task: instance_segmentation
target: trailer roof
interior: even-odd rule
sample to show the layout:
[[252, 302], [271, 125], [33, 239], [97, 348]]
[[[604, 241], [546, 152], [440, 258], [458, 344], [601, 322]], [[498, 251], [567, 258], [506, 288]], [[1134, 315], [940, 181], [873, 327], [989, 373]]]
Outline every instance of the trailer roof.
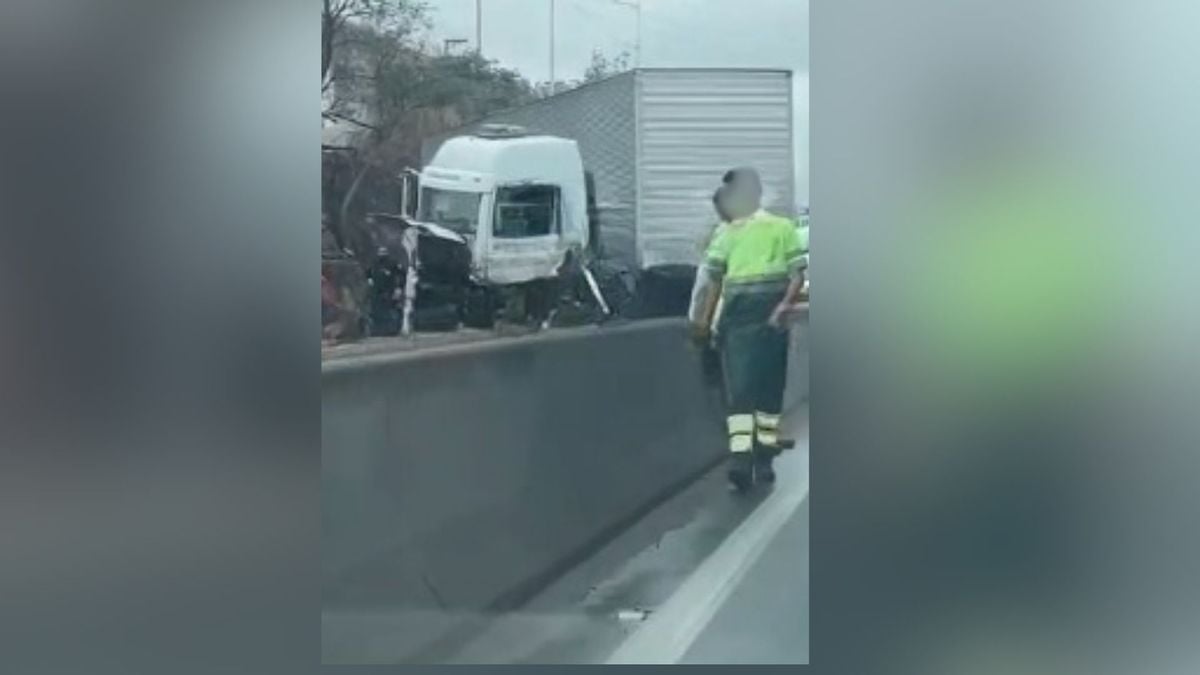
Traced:
[[462, 130], [476, 126], [481, 122], [495, 116], [517, 111], [530, 107], [543, 104], [548, 101], [575, 95], [596, 85], [625, 77], [630, 77], [642, 72], [702, 72], [725, 73], [741, 72], [752, 73], [777, 73], [792, 76], [793, 70], [785, 68], [715, 67], [643, 67], [632, 69], [590, 82], [582, 84], [566, 91], [562, 92], [518, 106], [493, 111], [488, 114], [439, 133], [434, 137], [449, 137], [457, 134]]

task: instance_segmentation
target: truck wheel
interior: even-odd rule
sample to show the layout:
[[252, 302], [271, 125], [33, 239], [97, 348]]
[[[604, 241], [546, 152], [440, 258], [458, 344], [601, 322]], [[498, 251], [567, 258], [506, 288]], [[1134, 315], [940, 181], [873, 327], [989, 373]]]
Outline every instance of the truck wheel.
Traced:
[[527, 297], [527, 310], [530, 320], [535, 324], [540, 325], [549, 319], [557, 305], [558, 295], [558, 285], [554, 279], [539, 279], [530, 284]]
[[496, 313], [496, 301], [494, 295], [488, 288], [473, 288], [467, 290], [462, 312], [462, 318], [464, 325], [472, 328], [489, 330], [495, 327]]
[[590, 268], [602, 295], [611, 312], [610, 318], [629, 317], [632, 307], [631, 303], [634, 296], [633, 289], [637, 283], [629, 275], [619, 270], [602, 265], [595, 265]]

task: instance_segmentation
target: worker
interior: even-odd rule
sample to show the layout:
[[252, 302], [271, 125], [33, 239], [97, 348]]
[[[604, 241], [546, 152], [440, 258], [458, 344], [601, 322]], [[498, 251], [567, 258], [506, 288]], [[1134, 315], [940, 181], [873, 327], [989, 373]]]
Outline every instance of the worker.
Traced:
[[743, 492], [755, 482], [772, 483], [775, 479], [773, 461], [781, 449], [779, 427], [783, 404], [789, 342], [785, 316], [799, 298], [803, 282], [803, 251], [798, 228], [791, 219], [771, 214], [761, 208], [762, 186], [758, 173], [752, 168], [733, 169], [724, 176], [721, 201], [731, 221], [718, 229], [706, 253], [701, 286], [693, 315], [692, 336], [705, 335], [718, 301], [722, 306], [717, 323], [716, 337], [722, 356], [728, 406], [727, 421], [730, 456], [727, 476], [734, 487]]
[[[699, 264], [693, 288], [689, 316], [693, 331], [692, 338], [701, 355], [702, 370], [707, 383], [725, 386], [721, 356], [716, 347], [715, 335], [721, 311], [720, 284], [713, 284], [709, 274], [705, 271], [703, 258]], [[724, 201], [727, 190], [724, 185], [714, 192], [711, 200], [718, 219], [702, 243], [700, 250], [703, 256], [712, 242], [732, 220]], [[801, 246], [804, 256], [804, 268], [807, 269], [807, 223], [802, 221], [799, 227]], [[795, 440], [780, 435], [778, 446], [782, 450], [795, 448]], [[704, 298], [713, 298], [715, 302], [707, 306]], [[801, 295], [808, 289], [806, 278]]]

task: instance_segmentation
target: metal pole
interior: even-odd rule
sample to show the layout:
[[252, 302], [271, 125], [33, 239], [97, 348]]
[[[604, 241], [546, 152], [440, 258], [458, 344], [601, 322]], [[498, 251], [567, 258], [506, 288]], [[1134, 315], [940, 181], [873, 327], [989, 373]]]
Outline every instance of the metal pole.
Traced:
[[550, 23], [549, 30], [550, 50], [549, 54], [550, 76], [550, 85], [551, 94], [556, 93], [555, 62], [555, 0], [550, 0]]
[[635, 10], [636, 31], [635, 46], [635, 67], [641, 67], [642, 37], [642, 0], [612, 0], [615, 4]]
[[402, 234], [402, 246], [408, 256], [408, 264], [406, 268], [406, 273], [401, 333], [405, 336], [411, 336], [413, 332], [415, 304], [418, 289], [419, 277], [419, 232], [416, 226], [409, 226]]
[[642, 0], [636, 0], [636, 32], [635, 55], [635, 67], [641, 68], [642, 37]]
[[482, 0], [476, 0], [476, 47], [477, 53], [482, 54]]

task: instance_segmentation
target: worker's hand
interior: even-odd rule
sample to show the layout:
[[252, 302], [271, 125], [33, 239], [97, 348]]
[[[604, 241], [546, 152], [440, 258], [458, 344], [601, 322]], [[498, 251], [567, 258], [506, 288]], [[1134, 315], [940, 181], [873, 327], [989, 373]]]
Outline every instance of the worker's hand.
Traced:
[[787, 314], [791, 308], [787, 303], [780, 303], [772, 312], [768, 322], [771, 327], [778, 329], [782, 329], [786, 327]]
[[708, 326], [702, 323], [694, 322], [689, 322], [689, 338], [692, 344], [698, 348], [702, 349], [708, 346], [711, 336], [710, 331]]

